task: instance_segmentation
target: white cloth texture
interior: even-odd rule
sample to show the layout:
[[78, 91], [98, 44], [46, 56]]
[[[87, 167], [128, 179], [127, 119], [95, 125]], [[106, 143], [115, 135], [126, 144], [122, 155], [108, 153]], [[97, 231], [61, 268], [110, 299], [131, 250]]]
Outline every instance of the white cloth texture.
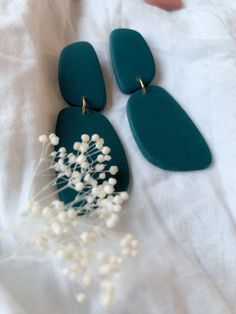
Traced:
[[[40, 264], [24, 261], [0, 265], [0, 314], [63, 314], [67, 313], [100, 314], [217, 314], [236, 313], [236, 137], [236, 2], [231, 0], [185, 0], [184, 9], [172, 13], [147, 5], [141, 0], [39, 0], [1, 0], [0, 5], [0, 122], [1, 129], [0, 144], [1, 149], [0, 160], [0, 229], [4, 228], [7, 223], [26, 202], [32, 173], [40, 152], [37, 140], [39, 135], [48, 131], [54, 131], [57, 115], [62, 108], [68, 106], [62, 99], [58, 85], [57, 73], [59, 53], [64, 46], [75, 41], [89, 41], [95, 48], [103, 69], [108, 97], [105, 114], [118, 132], [127, 153], [132, 177], [130, 189], [130, 197], [121, 220], [118, 232], [132, 231], [141, 242], [141, 256], [122, 278], [117, 288], [117, 299], [112, 309], [104, 310], [96, 298], [83, 305], [78, 305], [75, 300], [75, 291], [72, 285], [60, 272], [56, 265]], [[133, 139], [126, 116], [126, 104], [129, 96], [122, 94], [115, 81], [109, 54], [109, 36], [111, 31], [119, 26], [139, 30], [151, 47], [156, 62], [157, 73], [153, 82], [165, 88], [174, 96], [195, 122], [208, 142], [213, 154], [214, 161], [211, 167], [205, 171], [181, 173], [164, 171], [150, 164], [142, 155]], [[14, 247], [14, 239], [10, 239], [9, 246]]]

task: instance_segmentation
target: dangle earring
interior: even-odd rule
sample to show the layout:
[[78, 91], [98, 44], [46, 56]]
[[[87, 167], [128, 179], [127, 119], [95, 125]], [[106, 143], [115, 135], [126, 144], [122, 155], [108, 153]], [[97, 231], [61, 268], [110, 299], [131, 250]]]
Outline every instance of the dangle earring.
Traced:
[[110, 42], [110, 52], [115, 75], [119, 88], [126, 94], [132, 94], [127, 105], [127, 113], [130, 126], [132, 132], [136, 143], [146, 159], [153, 164], [165, 170], [178, 171], [188, 171], [205, 169], [209, 166], [212, 160], [211, 154], [207, 144], [203, 137], [191, 119], [172, 96], [165, 90], [158, 86], [153, 86], [149, 85], [155, 74], [155, 63], [150, 49], [141, 34], [136, 31], [129, 29], [116, 29], [111, 33]]
[[[59, 84], [62, 96], [67, 103], [72, 107], [63, 109], [58, 116], [56, 127], [56, 135], [61, 139], [57, 149], [61, 147], [65, 148], [67, 152], [72, 154], [71, 157], [76, 157], [76, 153], [80, 151], [80, 170], [86, 169], [88, 165], [88, 161], [93, 164], [98, 163], [96, 167], [97, 177], [91, 178], [99, 181], [100, 178], [104, 180], [109, 180], [109, 173], [115, 176], [116, 182], [116, 192], [125, 191], [129, 183], [129, 172], [127, 159], [122, 145], [116, 132], [107, 118], [98, 112], [104, 108], [106, 101], [106, 94], [104, 80], [100, 64], [94, 48], [87, 42], [77, 42], [65, 47], [61, 53], [59, 63]], [[68, 186], [66, 189], [62, 189], [66, 181], [63, 177], [57, 182], [60, 199], [67, 204], [73, 201], [76, 196], [76, 191]], [[89, 179], [81, 177], [78, 184], [79, 188], [83, 193], [84, 180]], [[102, 164], [98, 164], [104, 160], [106, 161], [106, 169], [104, 169]], [[74, 171], [73, 175], [81, 175]], [[104, 142], [103, 137], [107, 146], [103, 146]], [[70, 171], [76, 169], [68, 169]], [[110, 153], [111, 148], [111, 157]]]

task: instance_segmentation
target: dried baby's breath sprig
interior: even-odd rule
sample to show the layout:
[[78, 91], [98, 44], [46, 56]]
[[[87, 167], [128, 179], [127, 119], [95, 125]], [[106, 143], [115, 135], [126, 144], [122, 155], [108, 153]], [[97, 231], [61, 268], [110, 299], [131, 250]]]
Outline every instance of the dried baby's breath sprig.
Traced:
[[[108, 163], [112, 160], [110, 147], [104, 146], [104, 140], [97, 134], [91, 135], [83, 134], [80, 140], [74, 143], [74, 152], [67, 152], [63, 146], [52, 152], [51, 147], [59, 145], [59, 138], [54, 134], [47, 135], [40, 135], [39, 140], [42, 145], [42, 151], [40, 159], [33, 176], [33, 181], [40, 176], [50, 176], [49, 182], [34, 194], [31, 190], [30, 201], [22, 212], [21, 223], [18, 222], [18, 228], [12, 228], [17, 232], [24, 236], [26, 241], [34, 251], [45, 252], [45, 259], [55, 258], [60, 261], [63, 274], [80, 287], [76, 296], [77, 303], [84, 303], [88, 298], [90, 291], [96, 288], [100, 291], [102, 304], [107, 306], [113, 304], [115, 297], [115, 286], [127, 258], [136, 258], [139, 254], [139, 243], [132, 234], [128, 233], [119, 240], [112, 238], [111, 229], [115, 228], [119, 221], [123, 203], [130, 197], [127, 192], [115, 192], [116, 180], [113, 176], [118, 172], [118, 166]], [[76, 192], [75, 197], [71, 202], [66, 204], [54, 197], [68, 188]], [[20, 258], [20, 255], [14, 254], [2, 260], [4, 262], [14, 259]], [[34, 258], [39, 261], [43, 258], [38, 255]], [[28, 245], [25, 250], [30, 258]]]

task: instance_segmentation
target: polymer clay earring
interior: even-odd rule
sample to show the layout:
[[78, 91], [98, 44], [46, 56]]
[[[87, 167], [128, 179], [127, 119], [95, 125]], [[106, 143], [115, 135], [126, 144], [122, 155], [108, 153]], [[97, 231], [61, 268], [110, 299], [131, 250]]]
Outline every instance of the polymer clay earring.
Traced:
[[132, 94], [128, 101], [127, 108], [127, 113], [130, 126], [132, 132], [136, 143], [146, 159], [153, 164], [165, 170], [180, 171], [188, 171], [205, 169], [209, 166], [212, 160], [211, 154], [207, 144], [203, 137], [191, 119], [172, 96], [165, 90], [158, 86], [153, 86], [149, 85], [155, 74], [155, 65], [153, 57], [149, 47], [141, 34], [136, 31], [129, 29], [116, 29], [111, 33], [110, 40], [110, 51], [114, 71], [119, 88], [126, 94]]
[[[81, 140], [81, 135], [86, 134], [91, 138], [93, 134], [97, 134], [102, 138], [104, 138], [106, 143], [111, 149], [112, 161], [108, 161], [108, 165], [116, 165], [119, 170], [116, 176], [117, 181], [116, 188], [117, 192], [126, 190], [129, 183], [129, 172], [127, 160], [123, 147], [116, 132], [107, 118], [98, 112], [104, 108], [106, 101], [106, 94], [104, 80], [100, 64], [94, 48], [87, 42], [77, 42], [67, 46], [62, 50], [59, 61], [59, 84], [62, 95], [64, 99], [71, 107], [63, 109], [58, 116], [56, 127], [56, 134], [60, 139], [59, 147], [65, 147], [67, 151], [75, 153], [74, 147], [74, 143]], [[67, 204], [74, 200], [76, 196], [76, 192], [70, 188], [66, 188], [61, 192], [59, 192], [59, 198]], [[58, 183], [58, 190], [63, 186], [63, 178]], [[91, 158], [95, 160], [98, 156], [92, 153]]]

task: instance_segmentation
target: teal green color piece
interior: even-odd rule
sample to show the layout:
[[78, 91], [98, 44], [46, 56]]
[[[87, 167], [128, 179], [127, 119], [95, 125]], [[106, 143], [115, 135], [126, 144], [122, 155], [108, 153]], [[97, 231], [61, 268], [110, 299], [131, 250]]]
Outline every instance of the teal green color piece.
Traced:
[[127, 107], [127, 113], [131, 129], [138, 146], [146, 159], [155, 165], [165, 170], [180, 171], [200, 170], [208, 167], [212, 160], [210, 151], [203, 137], [195, 125], [187, 114], [170, 94], [161, 87], [153, 86], [148, 86], [146, 90], [146, 94], [143, 94], [141, 90], [136, 91], [129, 99]]
[[154, 77], [155, 73], [155, 65], [153, 57], [151, 51], [149, 47], [144, 39], [141, 34], [136, 31], [129, 29], [116, 29], [111, 33], [110, 40], [110, 51], [113, 67], [118, 85], [122, 92], [129, 94], [135, 91], [140, 88], [140, 82], [136, 79], [141, 78], [145, 85], [147, 85], [151, 82]]
[[[109, 121], [100, 113], [93, 111], [88, 111], [83, 115], [81, 108], [66, 108], [61, 111], [58, 116], [56, 128], [56, 133], [60, 140], [59, 146], [56, 148], [65, 147], [68, 152], [74, 152], [73, 147], [74, 142], [81, 141], [81, 134], [87, 134], [91, 137], [93, 134], [97, 134], [105, 140], [104, 145], [111, 148], [110, 154], [112, 158], [111, 161], [107, 161], [106, 169], [113, 165], [118, 166], [119, 172], [114, 176], [117, 180], [117, 184], [114, 189], [117, 191], [124, 191], [128, 188], [129, 180], [129, 171], [127, 159], [122, 145], [116, 132]], [[63, 191], [59, 193], [59, 197], [63, 202], [68, 203], [72, 201], [78, 193], [69, 187]], [[62, 187], [64, 183], [59, 180], [58, 188]], [[91, 158], [94, 160], [98, 157], [95, 153]]]
[[104, 80], [100, 64], [94, 48], [87, 42], [79, 42], [68, 45], [61, 52], [59, 63], [59, 84], [62, 96], [66, 102], [73, 106], [82, 106], [82, 96], [86, 97], [88, 107], [95, 110], [101, 110], [104, 108], [106, 101], [106, 94]]

